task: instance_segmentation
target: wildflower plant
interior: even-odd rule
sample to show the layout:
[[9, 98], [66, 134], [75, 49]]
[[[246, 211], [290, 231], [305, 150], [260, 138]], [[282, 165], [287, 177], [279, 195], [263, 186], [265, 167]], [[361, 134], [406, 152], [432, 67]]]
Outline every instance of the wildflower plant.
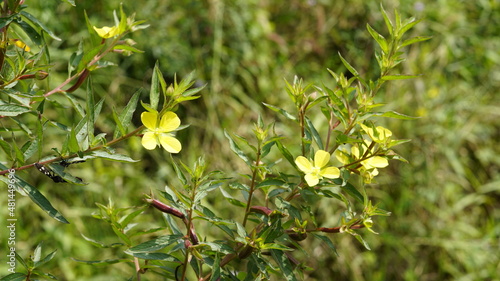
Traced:
[[[403, 20], [396, 11], [394, 24], [382, 7], [381, 11], [390, 36], [386, 38], [367, 24], [367, 30], [381, 49], [375, 54], [381, 74], [373, 79], [364, 77], [344, 57], [340, 58], [350, 77], [328, 70], [333, 78], [320, 86], [307, 85], [296, 76], [292, 82], [286, 82], [286, 92], [291, 100], [292, 110], [265, 103], [264, 106], [296, 125], [294, 135], [280, 134], [274, 123], [267, 123], [259, 116], [251, 137], [225, 132], [229, 149], [247, 165], [247, 174], [232, 178], [232, 171], [211, 171], [202, 154], [191, 166], [172, 156], [168, 161], [178, 179], [166, 182], [164, 187], [147, 187], [143, 200], [137, 200], [138, 208], [116, 206], [112, 199], [105, 205], [97, 202], [98, 210], [92, 216], [109, 224], [119, 240], [111, 247], [84, 235], [84, 239], [96, 246], [107, 248], [121, 246], [122, 254], [114, 259], [98, 260], [77, 260], [81, 263], [110, 265], [123, 262], [135, 265], [128, 275], [140, 279], [142, 275], [155, 274], [174, 280], [269, 280], [273, 274], [281, 279], [294, 280], [311, 266], [293, 256], [298, 251], [309, 252], [304, 245], [308, 239], [317, 239], [325, 243], [334, 255], [338, 252], [332, 234], [344, 232], [353, 236], [369, 249], [363, 237], [363, 228], [375, 233], [375, 216], [388, 216], [390, 212], [378, 208], [370, 199], [370, 183], [394, 160], [406, 161], [392, 148], [407, 141], [396, 139], [390, 130], [376, 124], [380, 117], [413, 119], [395, 111], [375, 111], [383, 105], [373, 101], [386, 81], [415, 78], [417, 76], [393, 73], [396, 66], [404, 61], [402, 47], [429, 39], [425, 37], [403, 39], [403, 34], [419, 22], [414, 18]], [[24, 11], [25, 7], [19, 0], [5, 2], [2, 13], [16, 16], [20, 21], [2, 18], [3, 34], [0, 50], [0, 97], [0, 114], [3, 133], [0, 139], [0, 145], [7, 158], [0, 163], [1, 174], [6, 175], [10, 168], [19, 171], [36, 168], [55, 182], [83, 185], [92, 184], [89, 180], [73, 176], [65, 170], [66, 166], [99, 158], [124, 162], [138, 161], [114, 151], [113, 146], [128, 138], [141, 137], [141, 145], [153, 154], [158, 146], [172, 154], [180, 153], [183, 145], [175, 136], [176, 131], [186, 128], [176, 112], [180, 104], [199, 98], [202, 87], [194, 87], [194, 73], [179, 81], [167, 86], [158, 64], [154, 68], [148, 100], [142, 101], [141, 125], [133, 128], [132, 117], [137, 108], [141, 91], [134, 93], [121, 112], [113, 111], [116, 128], [113, 132], [94, 133], [95, 124], [104, 105], [104, 100], [95, 101], [90, 74], [99, 73], [99, 69], [111, 66], [105, 59], [109, 53], [130, 54], [140, 52], [125, 35], [147, 27], [120, 9], [113, 26], [96, 27], [87, 19], [90, 41], [79, 45], [68, 62], [69, 78], [58, 85], [41, 88], [35, 80], [50, 78], [48, 58], [39, 35], [45, 32], [57, 40], [38, 20]], [[23, 174], [17, 173], [17, 192], [27, 196], [51, 217], [63, 223], [69, 222]], [[314, 216], [318, 200], [338, 200], [345, 207], [338, 215], [339, 225], [326, 225]], [[44, 115], [45, 108], [54, 106], [69, 106], [82, 119], [74, 126], [65, 125]], [[162, 214], [166, 225], [151, 229], [133, 229], [137, 221], [152, 214], [147, 211], [150, 206]], [[212, 208], [207, 199], [208, 194], [224, 198], [232, 209], [230, 217]], [[55, 130], [63, 141], [49, 153], [43, 149], [47, 126]], [[31, 30], [21, 23], [33, 46], [16, 37], [9, 27], [20, 22], [30, 22]], [[319, 128], [314, 123], [315, 112], [320, 112], [327, 125]], [[86, 84], [83, 102], [71, 94]], [[31, 129], [25, 125], [29, 116], [37, 116], [37, 122]], [[206, 224], [216, 229], [219, 237], [208, 235]]]

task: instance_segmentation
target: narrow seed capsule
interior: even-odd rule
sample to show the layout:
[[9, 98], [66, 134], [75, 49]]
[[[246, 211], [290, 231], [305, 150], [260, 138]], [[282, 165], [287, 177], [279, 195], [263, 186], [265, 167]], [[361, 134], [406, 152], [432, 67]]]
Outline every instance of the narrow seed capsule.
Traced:
[[79, 88], [83, 83], [89, 74], [91, 72], [87, 69], [85, 69], [81, 75], [78, 78], [76, 82], [73, 86], [66, 90], [66, 92], [72, 92]]
[[195, 245], [199, 244], [199, 240], [194, 230], [194, 228], [192, 225], [189, 232], [189, 235], [191, 242]]
[[238, 254], [238, 258], [240, 259], [244, 259], [250, 256], [254, 250], [254, 248], [249, 245], [245, 245], [245, 246]]
[[182, 219], [185, 217], [183, 213], [178, 210], [163, 203], [155, 199], [152, 199], [148, 198], [144, 200], [149, 203], [154, 207], [159, 210], [165, 213], [167, 213]]
[[264, 215], [269, 217], [274, 212], [271, 209], [263, 206], [252, 206], [250, 209], [250, 211]]

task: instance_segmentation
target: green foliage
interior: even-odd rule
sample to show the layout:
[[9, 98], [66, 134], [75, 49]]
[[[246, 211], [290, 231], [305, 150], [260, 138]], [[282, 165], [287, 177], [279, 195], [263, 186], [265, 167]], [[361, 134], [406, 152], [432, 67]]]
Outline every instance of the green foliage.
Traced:
[[[128, 3], [122, 8], [114, 1], [76, 4], [72, 1], [16, 6], [20, 1], [4, 1], [2, 9], [17, 12], [1, 19], [8, 40], [2, 72], [0, 153], [1, 171], [15, 167], [19, 193], [28, 197], [18, 197], [20, 253], [43, 240], [59, 251], [41, 270], [67, 280], [109, 280], [140, 277], [150, 280], [188, 277], [208, 280], [301, 279], [397, 280], [498, 280], [496, 194], [498, 190], [497, 107], [498, 73], [496, 49], [498, 38], [490, 22], [498, 5], [492, 2], [468, 3], [443, 2], [411, 5], [402, 2], [392, 15], [371, 2], [337, 1], [334, 6], [323, 1], [294, 1], [266, 3], [218, 1], [183, 3], [151, 0], [144, 3]], [[161, 151], [147, 152], [141, 146], [142, 127], [137, 104], [139, 100], [147, 112], [158, 112], [156, 129], [164, 115], [175, 110], [183, 123], [168, 133], [182, 142], [182, 152], [172, 157]], [[330, 165], [339, 168], [339, 178], [324, 177], [296, 163], [300, 155], [315, 167], [314, 156], [320, 149], [336, 156]], [[126, 16], [124, 10], [133, 10], [155, 28], [132, 32], [143, 25]], [[107, 38], [100, 37], [93, 25], [106, 26], [112, 9], [116, 29], [99, 29]], [[32, 207], [38, 205], [28, 223], [23, 211]], [[307, 176], [319, 178], [319, 185], [308, 186]], [[149, 95], [140, 87], [151, 80]], [[425, 20], [405, 19], [409, 13]], [[185, 78], [178, 82], [174, 72]], [[466, 31], [470, 37], [456, 37]], [[59, 13], [58, 21], [49, 20]], [[384, 7], [395, 6], [389, 0]], [[34, 169], [37, 162], [42, 174]]]

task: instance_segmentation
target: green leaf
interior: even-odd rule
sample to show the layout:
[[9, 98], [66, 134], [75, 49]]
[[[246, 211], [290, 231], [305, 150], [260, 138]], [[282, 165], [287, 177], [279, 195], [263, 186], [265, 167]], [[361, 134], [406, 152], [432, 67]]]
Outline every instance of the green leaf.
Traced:
[[294, 269], [292, 265], [284, 252], [279, 250], [270, 250], [271, 254], [273, 258], [276, 262], [286, 280], [291, 281], [297, 281], [296, 277], [294, 273]]
[[121, 162], [126, 162], [130, 163], [137, 162], [140, 160], [135, 160], [126, 155], [118, 154], [112, 154], [106, 151], [100, 150], [99, 150], [91, 153], [91, 155], [96, 157], [103, 158], [110, 160]]
[[[351, 184], [349, 182], [345, 182], [345, 184], [340, 186], [343, 191], [344, 191], [351, 196], [355, 198], [358, 202], [363, 204], [364, 200], [364, 196]], [[336, 182], [335, 179], [334, 182]]]
[[115, 243], [108, 245], [101, 242], [88, 237], [82, 234], [80, 235], [88, 242], [94, 246], [98, 248], [107, 248], [120, 247], [124, 245], [123, 243]]
[[234, 198], [222, 188], [220, 188], [222, 194], [227, 201], [233, 205], [237, 206], [238, 207], [246, 207], [246, 203], [240, 201]]
[[144, 53], [144, 51], [140, 50], [129, 45], [119, 44], [117, 45], [116, 45], [111, 49], [116, 50], [120, 50], [129, 51], [135, 53]]
[[69, 100], [73, 107], [78, 113], [81, 117], [83, 117], [85, 116], [85, 112], [83, 108], [80, 104], [79, 102], [72, 94], [66, 93], [65, 95], [68, 100]]
[[416, 19], [412, 17], [407, 19], [402, 23], [402, 25], [399, 31], [399, 37], [401, 37], [410, 29], [418, 23], [422, 21], [422, 19], [418, 20], [416, 20]]
[[255, 189], [258, 189], [264, 187], [271, 186], [286, 187], [288, 186], [286, 182], [282, 180], [276, 179], [267, 179], [263, 181], [255, 186]]
[[13, 14], [7, 17], [4, 17], [0, 18], [0, 29], [6, 26], [12, 22], [13, 20], [17, 18], [17, 14]]
[[384, 53], [388, 55], [389, 51], [387, 40], [380, 34], [376, 31], [368, 24], [367, 25], [367, 29], [370, 34], [376, 41], [381, 48]]
[[162, 253], [128, 253], [126, 250], [125, 253], [129, 254], [135, 257], [146, 260], [160, 260], [168, 262], [180, 262], [180, 260], [173, 256], [168, 254]]
[[41, 22], [35, 17], [32, 15], [24, 11], [21, 11], [20, 14], [30, 21], [36, 26], [37, 26], [47, 33], [49, 36], [58, 41], [60, 41], [62, 40], [58, 37]]
[[315, 234], [317, 233], [312, 233], [313, 236], [320, 239], [321, 240], [329, 247], [336, 256], [340, 256], [339, 255], [336, 248], [333, 243], [330, 239], [329, 237], [323, 235]]
[[92, 261], [75, 259], [76, 258], [72, 258], [73, 260], [78, 262], [87, 264], [92, 265], [96, 264], [103, 265], [109, 265], [124, 262], [130, 262], [130, 259], [114, 259], [96, 260]]
[[72, 54], [68, 63], [68, 74], [71, 75], [71, 74], [78, 66], [83, 57], [84, 52], [83, 51], [83, 41], [80, 41], [77, 51]]
[[45, 264], [51, 260], [52, 260], [55, 255], [57, 251], [58, 250], [55, 250], [49, 254], [42, 259], [40, 260], [35, 260], [34, 265], [34, 267], [38, 267], [44, 264]]
[[403, 114], [393, 111], [386, 111], [388, 112], [373, 113], [373, 116], [377, 116], [384, 117], [392, 118], [406, 120], [413, 120], [421, 118], [419, 117], [415, 117]]
[[17, 116], [19, 115], [30, 111], [30, 109], [26, 108], [27, 107], [11, 104], [1, 104], [0, 107], [0, 115], [7, 116]]
[[293, 167], [296, 167], [295, 160], [291, 153], [288, 150], [281, 142], [281, 141], [278, 140], [276, 143], [277, 146], [282, 155], [283, 155]]
[[[77, 139], [77, 134], [76, 132], [75, 134], [75, 130], [71, 130], [70, 134], [68, 136], [68, 148], [70, 153], [75, 153], [79, 151], [80, 151], [79, 143], [84, 141], [81, 140], [83, 139]], [[79, 133], [78, 133], [79, 136], [81, 134]]]
[[130, 248], [127, 251], [130, 253], [145, 253], [157, 251], [162, 249], [174, 243], [179, 243], [179, 239], [181, 239], [183, 235], [176, 234], [178, 235], [173, 234], [175, 235], [167, 235], [161, 236], [151, 240], [145, 242]]
[[248, 156], [243, 152], [232, 138], [227, 131], [224, 131], [224, 134], [229, 141], [230, 147], [231, 150], [238, 156], [250, 167], [252, 166], [252, 162]]
[[95, 115], [95, 104], [92, 84], [90, 76], [87, 80], [86, 99], [86, 104], [87, 128], [86, 133], [89, 140], [93, 141], [94, 137], [94, 133]]
[[[160, 84], [163, 79], [163, 84], [165, 84], [162, 74], [159, 68], [159, 63], [157, 62], [154, 67], [152, 79], [151, 83], [150, 96], [150, 104], [152, 109], [157, 110], [159, 102], [160, 92]], [[166, 86], [165, 89], [166, 91]]]
[[401, 48], [415, 43], [424, 41], [428, 40], [432, 38], [431, 36], [418, 36], [406, 40], [402, 42], [400, 46], [398, 47]]
[[266, 103], [263, 103], [265, 106], [274, 111], [279, 113], [285, 117], [286, 118], [293, 121], [297, 121], [297, 118], [283, 109]]
[[381, 77], [381, 81], [396, 80], [410, 79], [415, 78], [421, 76], [419, 75], [406, 75], [398, 74], [396, 75], [386, 75]]
[[371, 249], [368, 243], [364, 240], [362, 236], [358, 234], [354, 235], [357, 240], [368, 250], [372, 250]]
[[28, 159], [34, 155], [38, 150], [39, 152], [40, 144], [39, 140], [35, 138], [33, 141], [29, 141], [22, 147], [22, 151], [24, 151], [23, 156], [24, 159]]
[[102, 38], [100, 38], [94, 29], [92, 24], [91, 24], [87, 14], [86, 11], [87, 10], [84, 10], [84, 14], [86, 22], [87, 29], [90, 37], [91, 45], [92, 47], [100, 45]]
[[[28, 196], [32, 201], [36, 204], [51, 217], [60, 222], [68, 224], [70, 223], [64, 218], [60, 212], [56, 210], [46, 198], [39, 192], [37, 188], [34, 187], [20, 178], [16, 175], [17, 184]], [[8, 179], [5, 177], [0, 177], [0, 180], [8, 184]], [[8, 168], [0, 163], [0, 169], [7, 170]]]
[[25, 281], [27, 277], [26, 274], [17, 272], [5, 276], [1, 278], [0, 277], [0, 281]]
[[[95, 57], [104, 47], [104, 45], [100, 44], [95, 47], [84, 53], [84, 54], [78, 66], [76, 73], [80, 73], [81, 72], [88, 67], [88, 65]], [[96, 65], [94, 65], [93, 68], [89, 68], [90, 71], [95, 69]]]
[[340, 57], [341, 60], [346, 68], [352, 73], [354, 77], [359, 77], [359, 73], [355, 70], [353, 66], [352, 66], [344, 59], [340, 53], [338, 53]]
[[306, 127], [309, 131], [311, 134], [313, 139], [316, 143], [317, 144], [319, 149], [323, 150], [324, 148], [324, 146], [322, 142], [321, 137], [316, 129], [312, 123], [309, 118], [306, 117]]
[[43, 44], [43, 39], [41, 35], [29, 24], [27, 22], [21, 21], [23, 22], [13, 22], [15, 23], [19, 26], [20, 26], [23, 31], [27, 34], [30, 39], [35, 45], [40, 46]]
[[381, 11], [386, 25], [388, 30], [392, 37], [393, 35], [394, 37], [394, 27], [384, 8], [383, 7], [382, 3], [381, 2], [380, 7]]
[[77, 6], [76, 5], [74, 0], [62, 0], [68, 3], [73, 6]]
[[123, 110], [119, 117], [122, 124], [125, 128], [129, 126], [132, 120], [132, 117], [137, 107], [137, 103], [139, 100], [140, 94], [141, 96], [142, 89], [138, 89], [132, 96]]

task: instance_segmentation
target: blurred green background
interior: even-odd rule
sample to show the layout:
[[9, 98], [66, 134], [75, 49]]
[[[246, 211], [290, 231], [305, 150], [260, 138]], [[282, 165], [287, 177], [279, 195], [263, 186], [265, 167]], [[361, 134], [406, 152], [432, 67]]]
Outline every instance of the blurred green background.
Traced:
[[[325, 245], [307, 240], [312, 251], [307, 264], [317, 269], [305, 277], [309, 280], [500, 280], [500, 31], [500, 0], [463, 1], [439, 0], [435, 1], [381, 1], [390, 15], [395, 8], [405, 17], [424, 18], [407, 36], [432, 36], [431, 40], [411, 46], [399, 71], [406, 74], [423, 74], [417, 79], [387, 83], [380, 94], [380, 101], [388, 103], [386, 108], [421, 118], [413, 121], [378, 120], [393, 131], [396, 137], [413, 139], [396, 150], [411, 163], [392, 163], [369, 192], [382, 209], [392, 211], [392, 216], [377, 218], [375, 229], [380, 235], [362, 232], [373, 250], [367, 252], [352, 236], [337, 234], [332, 237], [340, 255], [336, 257]], [[204, 152], [212, 170], [233, 171], [242, 166], [229, 150], [223, 129], [246, 136], [251, 135], [252, 124], [261, 113], [267, 122], [286, 122], [279, 129], [289, 133], [291, 125], [265, 108], [261, 102], [292, 107], [284, 90], [284, 78], [291, 82], [296, 74], [308, 83], [332, 85], [333, 81], [326, 69], [341, 72], [345, 71], [338, 57], [339, 52], [365, 77], [376, 77], [375, 44], [366, 30], [367, 22], [383, 34], [387, 34], [378, 1], [346, 0], [329, 1], [313, 0], [184, 1], [148, 0], [144, 1], [127, 1], [123, 4], [126, 14], [136, 13], [137, 20], [145, 19], [152, 26], [130, 35], [144, 53], [126, 57], [117, 56], [112, 59], [119, 66], [96, 72], [92, 77], [97, 97], [107, 100], [96, 129], [106, 132], [112, 131], [111, 107], [123, 107], [136, 89], [145, 88], [142, 99], [146, 100], [153, 67], [157, 60], [167, 79], [172, 81], [175, 73], [181, 78], [195, 69], [199, 85], [207, 84], [201, 99], [181, 107], [178, 112], [184, 122], [192, 125], [178, 135], [185, 146], [179, 157], [189, 164]], [[89, 215], [96, 210], [95, 202], [106, 204], [110, 197], [118, 207], [141, 205], [142, 195], [152, 189], [162, 189], [165, 184], [175, 185], [174, 175], [167, 164], [168, 154], [158, 151], [144, 152], [138, 138], [123, 144], [124, 152], [141, 161], [135, 164], [98, 161], [70, 166], [73, 172], [90, 183], [84, 187], [54, 185], [41, 175], [32, 175], [33, 181], [72, 224], [63, 225], [51, 219], [25, 198], [17, 198], [18, 219], [17, 248], [22, 256], [28, 256], [38, 242], [44, 241], [45, 253], [58, 249], [56, 259], [44, 268], [62, 280], [124, 280], [133, 274], [133, 268], [121, 265], [94, 267], [75, 262], [70, 257], [93, 260], [123, 256], [119, 250], [100, 250], [83, 241], [79, 233], [109, 243], [114, 242], [112, 230]], [[67, 61], [81, 39], [87, 38], [83, 13], [87, 12], [93, 25], [113, 25], [112, 11], [119, 9], [119, 0], [102, 1], [76, 1], [76, 8], [59, 1], [27, 1], [29, 10], [64, 40], [49, 42], [53, 66], [48, 83], [53, 86], [66, 77]], [[340, 205], [322, 203], [319, 211], [335, 225], [339, 217]], [[144, 216], [140, 227], [163, 226], [160, 216]], [[212, 198], [213, 207], [223, 215], [228, 203], [220, 198]], [[46, 143], [47, 155], [57, 143]], [[1, 276], [7, 271], [3, 261], [0, 265]], [[153, 276], [146, 275], [146, 280], [155, 280]]]

